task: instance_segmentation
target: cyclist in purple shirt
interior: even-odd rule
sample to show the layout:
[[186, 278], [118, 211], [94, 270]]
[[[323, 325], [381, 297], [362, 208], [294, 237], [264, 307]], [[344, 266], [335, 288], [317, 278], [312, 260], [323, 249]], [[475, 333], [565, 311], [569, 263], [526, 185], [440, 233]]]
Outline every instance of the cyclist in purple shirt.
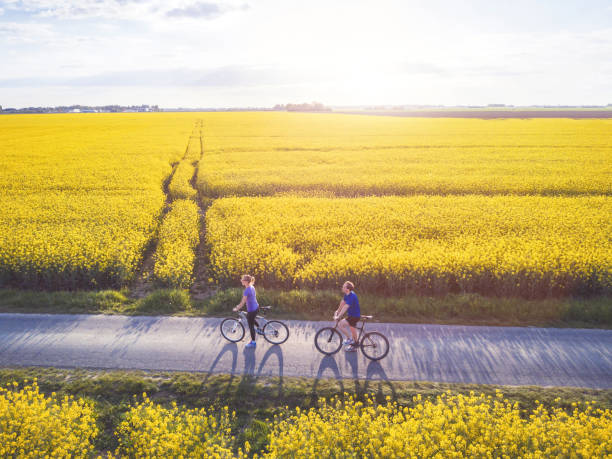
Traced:
[[256, 334], [255, 327], [256, 326], [259, 333], [259, 325], [256, 319], [256, 317], [259, 307], [256, 297], [256, 292], [254, 287], [255, 279], [253, 276], [247, 275], [243, 275], [241, 279], [242, 284], [245, 288], [241, 302], [233, 309], [236, 312], [240, 310], [246, 302], [247, 308], [247, 320], [249, 327], [252, 340], [245, 346], [248, 348], [254, 348], [256, 345], [255, 338]]
[[334, 320], [338, 320], [347, 312], [347, 318], [340, 320], [338, 324], [339, 329], [344, 333], [347, 338], [343, 343], [347, 346], [346, 350], [351, 351], [355, 351], [356, 347], [354, 346], [358, 339], [357, 329], [355, 327], [360, 318], [360, 307], [358, 298], [354, 291], [354, 283], [347, 281], [343, 284], [342, 289], [344, 296], [334, 314]]

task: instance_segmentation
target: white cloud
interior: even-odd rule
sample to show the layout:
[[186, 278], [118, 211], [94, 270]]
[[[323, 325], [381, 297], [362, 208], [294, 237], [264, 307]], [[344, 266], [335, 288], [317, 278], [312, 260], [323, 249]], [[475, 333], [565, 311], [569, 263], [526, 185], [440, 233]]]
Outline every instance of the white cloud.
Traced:
[[210, 19], [218, 17], [228, 12], [235, 10], [246, 10], [250, 7], [246, 4], [244, 4], [239, 7], [207, 2], [195, 2], [182, 6], [184, 7], [173, 8], [165, 12], [164, 16], [171, 18], [183, 18], [194, 19], [205, 18]]
[[162, 0], [5, 0], [4, 5], [11, 10], [25, 12], [40, 17], [67, 19], [79, 19], [98, 18], [146, 21], [156, 17], [161, 18], [173, 18], [212, 19], [233, 11], [248, 9], [248, 5], [241, 3], [234, 3], [226, 1], [222, 3], [206, 2], [195, 0], [176, 0], [169, 2]]
[[[8, 22], [0, 22], [1, 104], [19, 105], [28, 92], [49, 101], [68, 95], [70, 99], [84, 97], [83, 101], [117, 97], [134, 102], [136, 95], [153, 104], [210, 106], [259, 105], [297, 100], [321, 100], [326, 103], [342, 105], [368, 103], [415, 103], [476, 104], [500, 101], [508, 103], [607, 103], [612, 101], [612, 28], [607, 24], [588, 27], [593, 18], [582, 18], [578, 26], [568, 22], [562, 27], [528, 27], [522, 23], [484, 14], [490, 4], [476, 0], [469, 12], [449, 1], [449, 12], [437, 1], [416, 4], [402, 0], [383, 0], [378, 4], [361, 0], [259, 0], [247, 6], [244, 0], [81, 0], [0, 0]], [[533, 11], [524, 6], [506, 6], [518, 17]], [[539, 19], [550, 22], [550, 15]]]
[[5, 42], [10, 44], [21, 43], [35, 43], [41, 40], [46, 40], [54, 35], [52, 28], [50, 25], [42, 23], [30, 23], [8, 22], [0, 22], [0, 35]]

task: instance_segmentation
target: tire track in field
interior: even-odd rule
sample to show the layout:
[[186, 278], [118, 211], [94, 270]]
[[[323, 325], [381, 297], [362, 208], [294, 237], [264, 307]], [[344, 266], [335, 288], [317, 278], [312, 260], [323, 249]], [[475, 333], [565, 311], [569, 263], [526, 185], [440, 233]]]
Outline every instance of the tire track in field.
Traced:
[[200, 165], [204, 160], [205, 153], [204, 142], [204, 126], [202, 120], [200, 120], [199, 131], [200, 143], [200, 156], [195, 169], [191, 182], [192, 187], [197, 191], [197, 198], [196, 202], [200, 209], [200, 239], [198, 247], [196, 249], [196, 257], [194, 269], [194, 282], [190, 290], [191, 296], [195, 299], [202, 299], [212, 295], [214, 292], [208, 280], [210, 276], [209, 266], [207, 253], [205, 249], [206, 224], [205, 219], [207, 209], [212, 204], [212, 200], [201, 195], [197, 185], [197, 179], [199, 172]]
[[[191, 139], [196, 136], [199, 137], [200, 153], [199, 157], [201, 158], [201, 146], [202, 120], [198, 119], [195, 123], [189, 138], [182, 157], [180, 160], [172, 164], [172, 169], [170, 174], [164, 181], [162, 187], [165, 197], [165, 203], [160, 214], [155, 232], [150, 241], [143, 255], [143, 261], [130, 290], [131, 297], [142, 298], [152, 291], [155, 287], [153, 283], [153, 271], [155, 263], [155, 255], [158, 243], [158, 235], [159, 229], [164, 218], [168, 212], [173, 199], [170, 194], [169, 187], [173, 179], [177, 169], [181, 163], [188, 160], [190, 153]], [[195, 183], [192, 177], [191, 186]], [[197, 167], [194, 176], [197, 174]]]

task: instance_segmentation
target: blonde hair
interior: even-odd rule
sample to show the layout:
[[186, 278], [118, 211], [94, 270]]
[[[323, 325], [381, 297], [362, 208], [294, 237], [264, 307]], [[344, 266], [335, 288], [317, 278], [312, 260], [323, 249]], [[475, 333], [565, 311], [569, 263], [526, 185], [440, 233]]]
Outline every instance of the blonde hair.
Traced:
[[344, 285], [346, 285], [349, 290], [353, 291], [354, 289], [355, 288], [353, 283], [349, 281], [345, 281]]
[[243, 281], [245, 281], [252, 285], [255, 283], [255, 278], [256, 277], [246, 274], [241, 277], [242, 282]]

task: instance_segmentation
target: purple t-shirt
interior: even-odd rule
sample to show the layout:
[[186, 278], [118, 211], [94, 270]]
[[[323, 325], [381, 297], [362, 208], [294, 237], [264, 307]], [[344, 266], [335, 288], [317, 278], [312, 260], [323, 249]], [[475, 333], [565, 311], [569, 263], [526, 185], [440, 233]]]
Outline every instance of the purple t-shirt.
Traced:
[[248, 312], [252, 312], [257, 310], [259, 306], [256, 298], [256, 294], [254, 286], [251, 285], [246, 288], [245, 289], [243, 295], [247, 298], [246, 303]]

